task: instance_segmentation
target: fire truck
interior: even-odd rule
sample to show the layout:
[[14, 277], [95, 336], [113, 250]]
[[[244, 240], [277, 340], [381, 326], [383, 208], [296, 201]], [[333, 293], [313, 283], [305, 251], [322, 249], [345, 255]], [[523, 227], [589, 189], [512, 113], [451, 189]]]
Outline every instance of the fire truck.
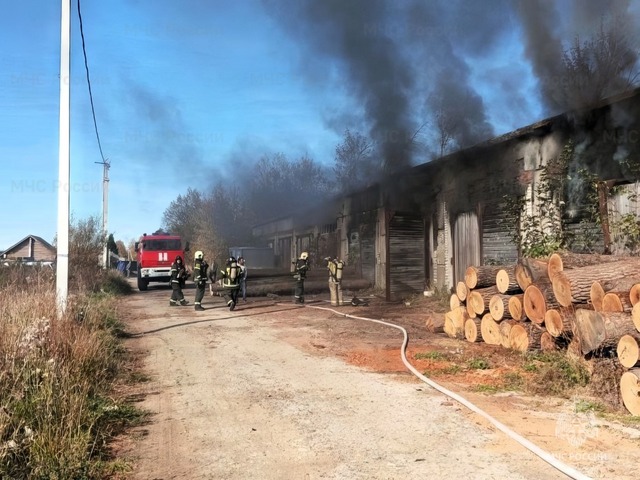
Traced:
[[[169, 282], [171, 265], [177, 256], [181, 256], [186, 267], [185, 252], [189, 251], [188, 241], [184, 246], [180, 236], [170, 234], [158, 231], [150, 235], [143, 234], [135, 245], [138, 266], [137, 271], [137, 283], [139, 291], [146, 291], [150, 282]], [[187, 278], [183, 279], [183, 283]]]

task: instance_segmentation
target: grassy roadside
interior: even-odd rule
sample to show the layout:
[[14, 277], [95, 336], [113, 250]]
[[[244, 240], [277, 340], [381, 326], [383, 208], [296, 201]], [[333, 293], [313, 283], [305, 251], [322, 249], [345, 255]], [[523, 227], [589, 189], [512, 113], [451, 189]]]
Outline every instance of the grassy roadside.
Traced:
[[109, 440], [124, 428], [141, 421], [145, 414], [132, 408], [116, 393], [127, 357], [119, 338], [122, 329], [116, 315], [117, 298], [131, 290], [125, 279], [114, 273], [99, 273], [98, 288], [72, 293], [64, 317], [57, 319], [54, 278], [51, 270], [18, 267], [0, 269], [0, 478], [25, 479], [94, 479], [109, 478], [119, 471], [127, 469], [127, 465], [109, 456]]

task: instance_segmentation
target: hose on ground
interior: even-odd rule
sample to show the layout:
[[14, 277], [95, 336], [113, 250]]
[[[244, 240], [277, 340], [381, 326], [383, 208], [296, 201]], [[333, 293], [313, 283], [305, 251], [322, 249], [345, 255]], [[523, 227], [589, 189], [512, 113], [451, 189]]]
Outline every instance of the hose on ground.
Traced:
[[585, 475], [566, 464], [511, 429], [484, 411], [461, 396], [447, 389], [420, 373], [407, 359], [406, 354], [406, 350], [408, 343], [408, 333], [404, 327], [386, 321], [357, 316], [343, 313], [331, 308], [311, 305], [305, 305], [305, 307], [328, 311], [340, 316], [349, 318], [377, 323], [397, 329], [402, 331], [404, 338], [400, 351], [403, 363], [418, 378], [436, 390], [466, 407], [470, 410], [484, 418], [498, 429], [556, 469], [570, 478], [578, 480], [591, 480], [591, 478]]

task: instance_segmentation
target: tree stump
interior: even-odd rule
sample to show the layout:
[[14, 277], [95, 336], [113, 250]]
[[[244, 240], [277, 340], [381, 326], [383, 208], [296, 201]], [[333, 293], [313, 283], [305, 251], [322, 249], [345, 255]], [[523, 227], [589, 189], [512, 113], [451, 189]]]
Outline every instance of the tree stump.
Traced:
[[482, 341], [481, 330], [481, 319], [477, 318], [467, 319], [465, 322], [465, 327], [464, 331], [466, 340], [473, 343]]
[[640, 416], [640, 369], [636, 368], [628, 371], [623, 374], [620, 381], [620, 389], [623, 402], [628, 411], [635, 416]]
[[620, 363], [626, 368], [630, 369], [637, 366], [640, 366], [640, 348], [636, 339], [632, 336], [628, 335], [624, 335], [619, 340], [616, 351]]

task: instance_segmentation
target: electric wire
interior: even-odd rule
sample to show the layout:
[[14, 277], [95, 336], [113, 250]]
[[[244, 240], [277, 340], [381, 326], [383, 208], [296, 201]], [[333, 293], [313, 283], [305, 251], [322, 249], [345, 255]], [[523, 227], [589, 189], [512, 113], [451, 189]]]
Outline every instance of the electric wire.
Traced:
[[80, 0], [77, 0], [77, 7], [79, 22], [80, 31], [82, 42], [82, 48], [88, 88], [91, 108], [95, 132], [100, 153], [102, 159], [102, 163], [107, 164], [108, 163], [104, 156], [102, 148], [97, 124], [92, 91], [87, 57], [81, 10]]
[[461, 396], [447, 389], [420, 373], [408, 360], [406, 356], [406, 350], [408, 343], [408, 333], [403, 327], [386, 321], [356, 316], [337, 311], [331, 308], [309, 305], [305, 305], [306, 308], [311, 308], [328, 311], [340, 316], [349, 318], [377, 323], [400, 330], [403, 334], [404, 338], [400, 350], [402, 360], [405, 365], [413, 374], [436, 390], [466, 407], [470, 410], [484, 418], [498, 429], [556, 469], [570, 478], [577, 480], [593, 480], [587, 476], [561, 461], [511, 429], [484, 411]]

